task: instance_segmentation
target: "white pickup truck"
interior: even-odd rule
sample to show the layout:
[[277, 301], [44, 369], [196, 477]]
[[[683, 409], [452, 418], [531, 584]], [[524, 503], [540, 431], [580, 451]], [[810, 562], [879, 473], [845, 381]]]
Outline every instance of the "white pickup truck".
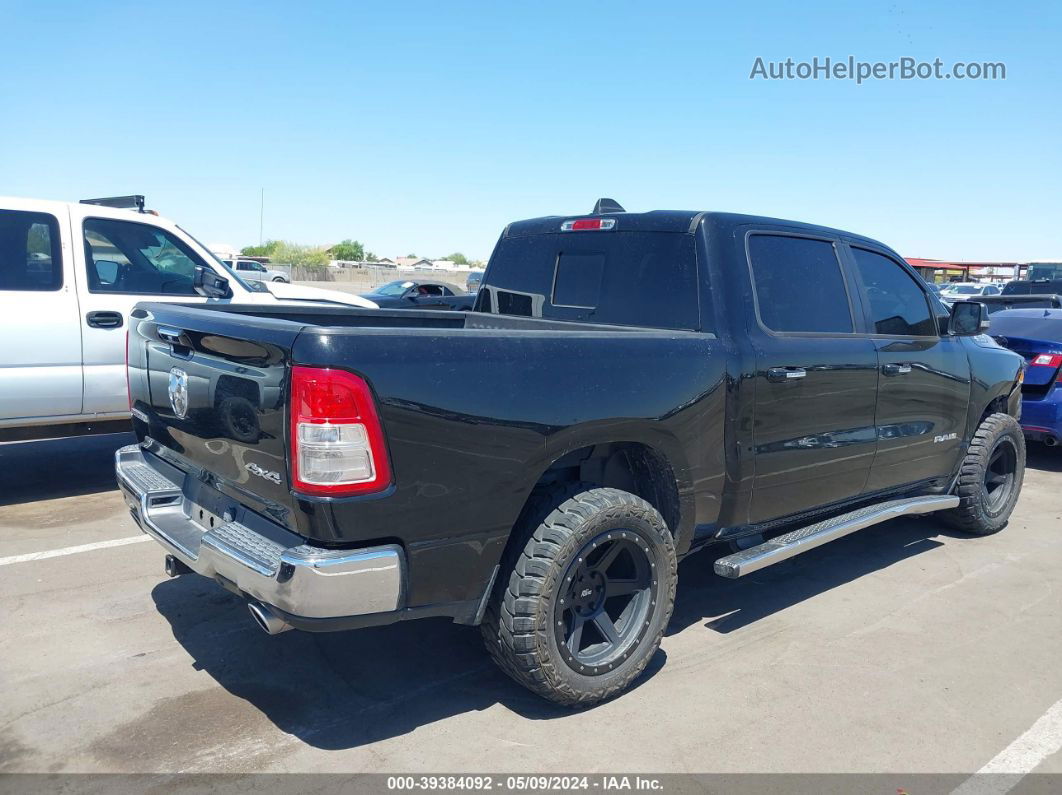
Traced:
[[245, 259], [223, 259], [222, 262], [232, 270], [237, 271], [239, 276], [246, 280], [280, 282], [290, 282], [290, 275], [283, 271], [268, 268], [258, 261]]
[[304, 301], [329, 301], [372, 309], [375, 305], [355, 295], [287, 284], [278, 285], [283, 298], [269, 291], [274, 285], [243, 280], [175, 223], [144, 210], [142, 195], [83, 201], [79, 203], [0, 197], [0, 443], [128, 428], [129, 411], [125, 367], [126, 332], [130, 310], [140, 301], [264, 304], [288, 304]]

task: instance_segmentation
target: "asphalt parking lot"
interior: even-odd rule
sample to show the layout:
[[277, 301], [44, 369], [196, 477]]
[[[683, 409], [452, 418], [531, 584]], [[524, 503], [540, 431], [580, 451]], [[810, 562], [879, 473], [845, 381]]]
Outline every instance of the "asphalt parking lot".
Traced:
[[255, 627], [241, 601], [202, 577], [165, 578], [159, 546], [138, 534], [113, 483], [112, 452], [129, 438], [109, 437], [0, 446], [0, 682], [0, 772], [476, 772], [974, 772], [1007, 754], [1039, 749], [1030, 770], [1062, 773], [1061, 722], [1050, 718], [1062, 695], [1062, 452], [1032, 446], [1022, 499], [1008, 528], [994, 538], [972, 539], [951, 532], [932, 519], [896, 519], [736, 582], [712, 574], [710, 556], [694, 556], [681, 565], [676, 616], [647, 676], [627, 695], [590, 711], [571, 713], [543, 703], [497, 672], [481, 648], [478, 630], [433, 619], [344, 634], [267, 636]]

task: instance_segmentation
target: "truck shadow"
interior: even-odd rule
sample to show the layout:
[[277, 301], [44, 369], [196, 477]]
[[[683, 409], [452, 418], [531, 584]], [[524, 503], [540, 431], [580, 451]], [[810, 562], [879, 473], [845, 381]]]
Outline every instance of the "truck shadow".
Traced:
[[[446, 619], [428, 619], [344, 633], [324, 634], [289, 632], [270, 638], [252, 624], [244, 602], [203, 577], [187, 576], [162, 582], [151, 591], [158, 610], [170, 624], [174, 636], [194, 660], [194, 667], [209, 674], [229, 693], [250, 703], [283, 731], [316, 748], [335, 750], [356, 747], [409, 733], [419, 727], [463, 713], [502, 706], [526, 718], [536, 720], [563, 718], [571, 712], [545, 702], [508, 679], [487, 657], [476, 628], [455, 625]], [[727, 634], [845, 583], [942, 545], [935, 537], [951, 533], [931, 519], [899, 519], [862, 531], [741, 580], [726, 580], [712, 573], [713, 552], [694, 555], [680, 567], [680, 584], [674, 616], [668, 630], [669, 636], [708, 618], [706, 629]], [[659, 650], [637, 686], [645, 683], [666, 664], [666, 654]]]
[[1049, 448], [1042, 443], [1034, 442], [1027, 442], [1027, 469], [1032, 469], [1049, 472], [1062, 472], [1062, 447]]
[[688, 558], [679, 568], [679, 585], [674, 612], [667, 634], [672, 635], [707, 618], [706, 628], [725, 635], [817, 595], [942, 545], [935, 537], [970, 538], [960, 533], [955, 533], [930, 516], [923, 518], [902, 518], [873, 526], [737, 580], [730, 580], [717, 576], [712, 569], [715, 559], [728, 553], [728, 548], [721, 546], [717, 551], [709, 549]]
[[121, 433], [48, 440], [0, 444], [0, 506], [89, 494], [117, 489], [114, 471], [114, 453], [118, 448], [136, 441], [132, 433]]
[[[348, 749], [403, 735], [439, 720], [500, 705], [530, 720], [545, 720], [570, 716], [573, 711], [552, 705], [513, 682], [494, 665], [483, 648], [478, 628], [455, 625], [447, 619], [427, 619], [342, 633], [289, 632], [270, 637], [254, 626], [244, 602], [211, 581], [195, 575], [160, 582], [151, 593], [158, 610], [171, 626], [174, 637], [192, 658], [194, 667], [209, 674], [229, 693], [250, 703], [280, 729], [311, 746], [327, 750]], [[642, 685], [664, 666], [667, 655], [660, 649], [636, 685]]]

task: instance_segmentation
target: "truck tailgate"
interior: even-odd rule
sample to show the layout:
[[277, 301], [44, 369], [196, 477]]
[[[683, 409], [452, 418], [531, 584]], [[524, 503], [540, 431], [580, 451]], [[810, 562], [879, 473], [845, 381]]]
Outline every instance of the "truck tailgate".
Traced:
[[294, 527], [286, 452], [286, 388], [290, 348], [303, 325], [297, 322], [170, 305], [150, 304], [139, 307], [131, 319], [129, 347], [129, 386], [135, 427], [140, 438], [147, 441], [150, 449], [185, 470], [199, 473], [203, 480], [290, 527]]

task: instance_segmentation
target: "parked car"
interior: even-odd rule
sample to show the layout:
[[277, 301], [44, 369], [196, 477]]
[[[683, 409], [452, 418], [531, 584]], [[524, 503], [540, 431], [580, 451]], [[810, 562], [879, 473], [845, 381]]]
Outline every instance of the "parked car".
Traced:
[[478, 291], [482, 282], [484, 272], [479, 270], [471, 271], [466, 280], [466, 289], [468, 293], [475, 295]]
[[968, 283], [950, 283], [942, 287], [940, 291], [940, 296], [944, 301], [949, 303], [958, 300], [977, 300], [978, 296], [998, 295], [1001, 291], [999, 287], [993, 284]]
[[1019, 295], [1045, 295], [1062, 294], [1062, 279], [1041, 279], [1031, 280], [1027, 279], [1008, 282], [1001, 290], [1001, 294], [1006, 296]]
[[[143, 196], [127, 196], [74, 203], [0, 197], [0, 442], [129, 429], [129, 408], [125, 371], [125, 347], [128, 316], [137, 302], [144, 299], [190, 303], [234, 303], [274, 306], [281, 302], [261, 283], [243, 281], [173, 222], [143, 211]], [[362, 307], [373, 306], [356, 296], [335, 292], [327, 300]], [[282, 284], [293, 292], [284, 297], [286, 302], [310, 298], [313, 291]], [[201, 290], [223, 284], [207, 298]]]
[[990, 315], [1002, 311], [1020, 308], [1034, 309], [1039, 308], [1062, 308], [1062, 295], [1056, 294], [1008, 294], [1010, 295], [986, 296], [977, 297], [977, 301], [985, 305]]
[[396, 280], [379, 286], [360, 296], [365, 300], [370, 301], [380, 308], [452, 310], [471, 310], [476, 296], [462, 293], [458, 287], [442, 282], [415, 280]]
[[1026, 436], [1054, 447], [1062, 441], [1062, 389], [1059, 385], [1062, 378], [1062, 308], [1049, 309], [1015, 309], [998, 312], [992, 316], [992, 335], [996, 342], [1016, 352], [1025, 359], [1027, 366], [1022, 387], [1021, 425]]
[[290, 282], [290, 277], [287, 272], [268, 268], [261, 263], [253, 260], [241, 259], [230, 260], [226, 259], [221, 261], [239, 274], [239, 276], [247, 280], [275, 282]]
[[627, 689], [655, 654], [673, 609], [679, 558], [711, 546], [717, 574], [735, 579], [887, 518], [935, 512], [959, 530], [983, 536], [1003, 529], [1019, 495], [1026, 445], [1018, 424], [1022, 359], [984, 336], [987, 318], [980, 303], [959, 301], [945, 312], [903, 258], [871, 238], [808, 224], [722, 212], [619, 212], [512, 222], [499, 239], [471, 313], [186, 306], [144, 303], [136, 309], [129, 350], [129, 375], [138, 443], [117, 452], [116, 474], [135, 521], [164, 547], [169, 574], [200, 573], [243, 595], [264, 631], [333, 631], [435, 615], [481, 626], [488, 650], [505, 672], [534, 692], [563, 705], [592, 705]]

